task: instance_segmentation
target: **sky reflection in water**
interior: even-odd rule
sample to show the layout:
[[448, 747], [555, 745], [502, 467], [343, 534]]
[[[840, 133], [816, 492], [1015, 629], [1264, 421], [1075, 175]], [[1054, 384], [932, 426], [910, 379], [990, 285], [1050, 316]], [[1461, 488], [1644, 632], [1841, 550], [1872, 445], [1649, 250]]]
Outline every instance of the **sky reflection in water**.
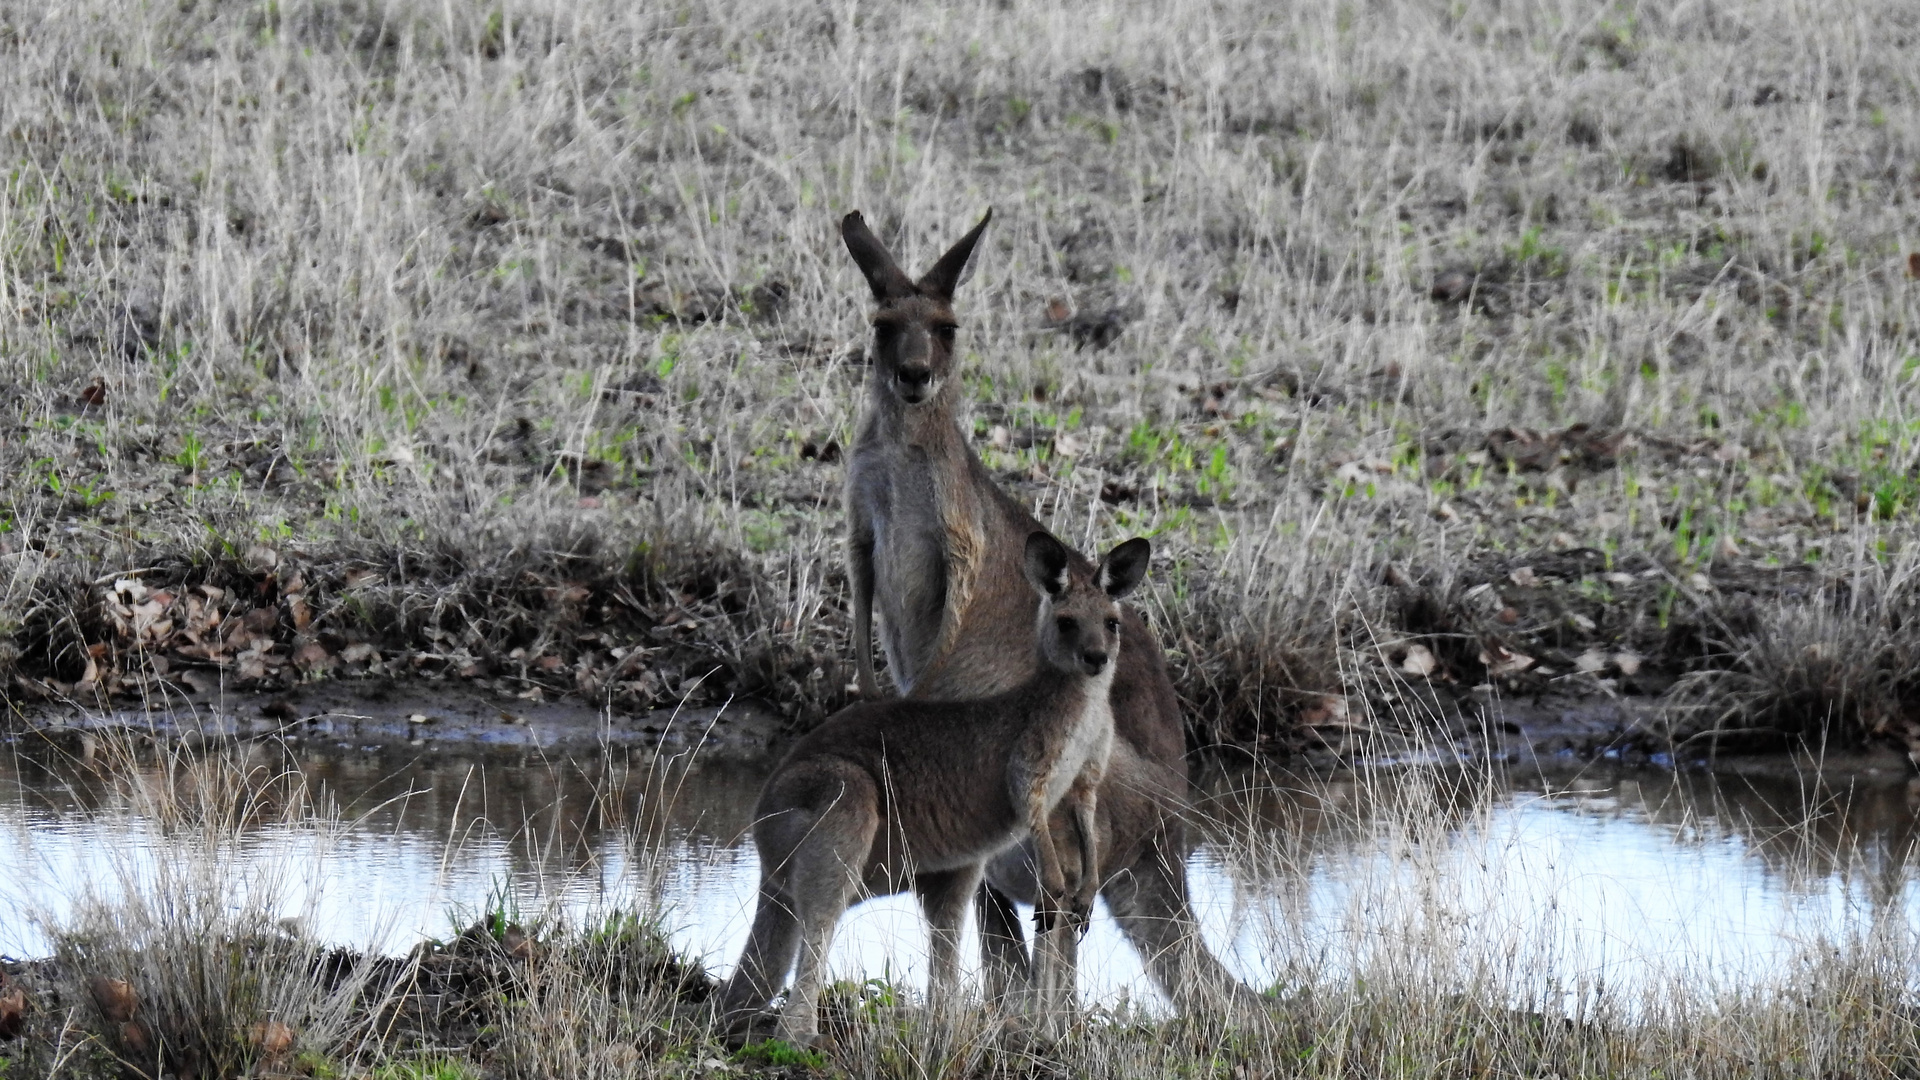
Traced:
[[[1915, 822], [1905, 779], [1858, 778], [1823, 788], [1793, 778], [1763, 781], [1641, 772], [1497, 783], [1420, 773], [1334, 779], [1217, 777], [1203, 789], [1207, 839], [1189, 862], [1195, 905], [1209, 941], [1249, 983], [1262, 987], [1389, 962], [1415, 940], [1436, 978], [1492, 977], [1518, 998], [1546, 999], [1596, 985], [1633, 996], [1676, 978], [1698, 988], [1780, 979], [1798, 950], [1856, 930], [1877, 916], [1919, 926], [1907, 860]], [[402, 952], [424, 936], [446, 937], [506, 893], [527, 917], [543, 911], [581, 922], [653, 895], [676, 944], [723, 973], [744, 943], [759, 865], [745, 831], [760, 776], [754, 768], [710, 768], [674, 776], [529, 757], [281, 752], [254, 747], [262, 775], [293, 768], [356, 824], [331, 836], [277, 826], [252, 827], [218, 847], [235, 904], [252, 889], [332, 942]], [[132, 879], [153, 890], [162, 867], [186, 867], [205, 841], [165, 831], [91, 771], [18, 754], [0, 755], [0, 952], [26, 957], [50, 951], [45, 921], [63, 922], [89, 890], [110, 896]], [[924, 982], [925, 933], [910, 898], [870, 900], [841, 924], [832, 964], [837, 976]], [[1134, 955], [1101, 910], [1083, 948], [1082, 994], [1091, 1001], [1157, 1002]]]

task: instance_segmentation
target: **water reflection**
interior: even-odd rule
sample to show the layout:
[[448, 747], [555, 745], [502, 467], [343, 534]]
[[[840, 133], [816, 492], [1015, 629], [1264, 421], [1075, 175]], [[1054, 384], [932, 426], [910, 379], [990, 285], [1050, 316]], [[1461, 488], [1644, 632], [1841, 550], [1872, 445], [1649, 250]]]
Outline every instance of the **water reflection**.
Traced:
[[[1513, 778], [1427, 770], [1325, 777], [1215, 772], [1196, 787], [1203, 843], [1189, 867], [1207, 940], [1250, 982], [1264, 986], [1417, 961], [1432, 979], [1493, 979], [1523, 998], [1652, 985], [1669, 978], [1717, 984], [1776, 976], [1802, 945], [1888, 918], [1915, 926], [1910, 856], [1915, 837], [1915, 787], [1903, 777], [1717, 776], [1624, 771]], [[62, 925], [89, 896], [111, 899], [130, 882], [151, 890], [159, 868], [200, 860], [215, 863], [239, 901], [248, 888], [332, 941], [399, 951], [425, 936], [445, 936], [490, 904], [513, 903], [525, 915], [586, 919], [615, 908], [660, 910], [677, 943], [722, 971], [743, 944], [759, 868], [746, 833], [760, 770], [612, 756], [317, 750], [258, 743], [226, 748], [217, 768], [182, 765], [183, 756], [77, 737], [72, 743], [23, 743], [0, 755], [0, 952], [35, 956], [51, 949], [46, 927]], [[923, 982], [924, 935], [910, 901], [891, 897], [859, 908], [836, 941], [836, 973]], [[1083, 990], [1090, 999], [1151, 998], [1139, 965], [1101, 914], [1088, 941]], [[212, 836], [196, 824], [209, 807], [247, 824]], [[315, 809], [342, 828], [301, 827]]]

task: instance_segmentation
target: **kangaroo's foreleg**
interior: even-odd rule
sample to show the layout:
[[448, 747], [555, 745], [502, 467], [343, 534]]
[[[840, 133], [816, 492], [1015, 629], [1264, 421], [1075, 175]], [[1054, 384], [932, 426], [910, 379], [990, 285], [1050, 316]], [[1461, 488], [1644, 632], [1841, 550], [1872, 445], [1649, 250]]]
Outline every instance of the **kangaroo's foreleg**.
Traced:
[[1047, 798], [1048, 776], [1043, 773], [1031, 782], [1026, 800], [1027, 824], [1031, 831], [1038, 867], [1038, 883], [1040, 896], [1058, 901], [1065, 892], [1064, 872], [1051, 823], [1051, 808]]
[[1079, 844], [1080, 851], [1079, 872], [1069, 909], [1077, 923], [1077, 932], [1084, 934], [1101, 880], [1101, 848], [1097, 827], [1097, 794], [1099, 775], [1090, 769], [1079, 778], [1065, 799]]
[[853, 642], [855, 650], [858, 687], [863, 700], [880, 700], [881, 695], [875, 670], [872, 625], [872, 614], [875, 579], [874, 556], [874, 538], [870, 530], [856, 526], [849, 535], [847, 547], [848, 566], [852, 589]]
[[1089, 924], [1092, 904], [1100, 879], [1100, 849], [1096, 824], [1098, 772], [1090, 769], [1079, 776], [1062, 801], [1054, 820], [1049, 823], [1048, 835], [1054, 838], [1056, 852], [1069, 827], [1079, 849], [1073, 880], [1054, 892], [1043, 888], [1040, 903], [1049, 910], [1048, 917], [1038, 919], [1035, 950], [1036, 986], [1041, 1016], [1048, 1029], [1059, 1033], [1074, 1007], [1079, 941]]

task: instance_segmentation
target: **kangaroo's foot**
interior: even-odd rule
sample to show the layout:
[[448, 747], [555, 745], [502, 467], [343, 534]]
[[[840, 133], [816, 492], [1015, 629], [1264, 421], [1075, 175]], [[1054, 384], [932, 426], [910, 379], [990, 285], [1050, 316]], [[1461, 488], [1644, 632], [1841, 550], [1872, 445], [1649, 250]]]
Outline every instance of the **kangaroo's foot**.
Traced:
[[780, 1037], [779, 1027], [781, 1018], [779, 1011], [764, 1009], [748, 1009], [728, 1013], [721, 1017], [720, 1029], [722, 1042], [729, 1050], [737, 1050], [746, 1045]]
[[789, 1010], [782, 1013], [774, 1031], [774, 1037], [796, 1047], [813, 1047], [821, 1038], [816, 1017], [800, 1017]]

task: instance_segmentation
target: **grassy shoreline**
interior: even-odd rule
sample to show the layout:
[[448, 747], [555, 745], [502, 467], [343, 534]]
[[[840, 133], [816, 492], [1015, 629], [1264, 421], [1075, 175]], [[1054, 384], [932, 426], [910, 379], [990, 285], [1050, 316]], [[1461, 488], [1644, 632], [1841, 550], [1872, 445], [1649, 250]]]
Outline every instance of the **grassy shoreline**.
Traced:
[[[1793, 943], [1775, 966], [1718, 970], [1689, 938], [1649, 962], [1639, 978], [1607, 985], [1564, 965], [1551, 925], [1515, 927], [1484, 917], [1484, 885], [1447, 871], [1462, 860], [1513, 857], [1492, 834], [1473, 839], [1487, 812], [1488, 775], [1472, 770], [1361, 774], [1268, 820], [1281, 778], [1259, 777], [1211, 793], [1225, 802], [1213, 822], [1218, 858], [1308, 880], [1314, 837], [1327, 832], [1370, 836], [1379, 860], [1333, 861], [1352, 889], [1325, 938], [1262, 922], [1278, 979], [1268, 1012], [1171, 1017], [1120, 1006], [1090, 1009], [1058, 1044], [1025, 1039], [976, 1002], [952, 1017], [928, 1017], [915, 990], [880, 978], [838, 984], [822, 1018], [833, 1043], [817, 1051], [730, 1040], [708, 1012], [712, 976], [670, 947], [652, 876], [672, 866], [648, 866], [677, 785], [651, 785], [634, 813], [607, 827], [638, 863], [604, 910], [562, 919], [504, 888], [491, 908], [401, 955], [373, 955], [320, 940], [285, 912], [286, 889], [305, 869], [248, 859], [249, 840], [269, 834], [337, 838], [353, 827], [324, 787], [250, 755], [124, 740], [99, 746], [85, 780], [109, 793], [92, 812], [132, 814], [166, 831], [180, 857], [141, 869], [132, 835], [104, 838], [108, 868], [70, 915], [27, 910], [56, 944], [47, 959], [0, 962], [0, 1032], [7, 1031], [9, 991], [20, 990], [20, 1031], [0, 1037], [0, 1075], [74, 1078], [149, 1075], [362, 1077], [378, 1080], [508, 1077], [1034, 1075], [1266, 1077], [1908, 1075], [1920, 1061], [1911, 985], [1914, 940], [1897, 874], [1872, 873], [1892, 893], [1789, 924]], [[1881, 804], [1860, 806], [1858, 820], [1820, 797], [1806, 822], [1769, 801], [1764, 821], [1732, 815], [1778, 873], [1806, 858], [1811, 882], [1868, 854], [1847, 839]], [[590, 798], [626, 805], [617, 770], [595, 779]], [[1656, 798], [1664, 815], [1689, 814]]]

